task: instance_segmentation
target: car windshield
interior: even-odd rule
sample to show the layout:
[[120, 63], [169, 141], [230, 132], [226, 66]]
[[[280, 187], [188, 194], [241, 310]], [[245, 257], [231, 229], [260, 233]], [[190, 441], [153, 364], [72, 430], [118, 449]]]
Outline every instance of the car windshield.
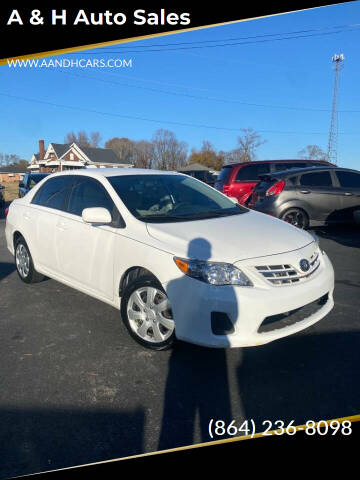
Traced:
[[147, 174], [145, 175], [125, 175], [108, 177], [108, 180], [115, 190], [129, 211], [138, 219], [147, 222], [170, 222], [194, 220], [241, 214], [249, 210], [234, 203], [217, 191], [203, 183], [185, 175]]

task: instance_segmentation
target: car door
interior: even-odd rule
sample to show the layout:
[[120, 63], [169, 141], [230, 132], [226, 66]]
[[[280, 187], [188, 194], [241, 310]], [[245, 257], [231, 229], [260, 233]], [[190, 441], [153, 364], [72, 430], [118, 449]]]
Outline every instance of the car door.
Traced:
[[337, 179], [339, 183], [341, 194], [342, 213], [345, 221], [354, 221], [354, 213], [356, 210], [360, 210], [360, 173], [350, 171], [340, 170], [336, 170], [335, 172]]
[[64, 175], [50, 178], [44, 183], [36, 193], [31, 202], [30, 207], [25, 209], [23, 213], [23, 220], [29, 233], [29, 241], [31, 241], [31, 250], [37, 265], [51, 273], [55, 273], [59, 270], [56, 257], [55, 230], [58, 219], [65, 207], [67, 198], [71, 188], [72, 182], [72, 177]]
[[299, 184], [297, 188], [297, 197], [306, 204], [308, 213], [309, 213], [312, 220], [323, 221], [335, 221], [341, 219], [341, 189], [333, 185], [333, 178], [329, 170], [320, 171], [308, 172], [301, 175], [299, 179]]
[[107, 209], [114, 215], [115, 204], [103, 185], [96, 179], [85, 176], [76, 175], [68, 200], [67, 209], [57, 220], [55, 238], [57, 262], [59, 266], [59, 272], [62, 278], [81, 288], [111, 301], [114, 296], [113, 284], [114, 280], [114, 264], [116, 241], [116, 228], [111, 225], [97, 225], [84, 222], [81, 215], [84, 208], [103, 207]]

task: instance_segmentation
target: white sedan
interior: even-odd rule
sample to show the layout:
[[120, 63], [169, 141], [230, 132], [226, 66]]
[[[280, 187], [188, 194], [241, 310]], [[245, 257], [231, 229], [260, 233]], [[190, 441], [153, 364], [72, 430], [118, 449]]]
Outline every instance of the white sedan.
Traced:
[[333, 307], [334, 272], [331, 263], [312, 235], [275, 218], [242, 207], [218, 191], [189, 176], [165, 171], [114, 169], [79, 170], [57, 173], [46, 177], [24, 197], [13, 201], [9, 208], [6, 224], [7, 249], [14, 255], [18, 274], [25, 283], [35, 283], [47, 276], [120, 309], [122, 319], [133, 338], [144, 346], [158, 350], [169, 348], [176, 338], [208, 347], [239, 347], [260, 345], [303, 330], [323, 318]]

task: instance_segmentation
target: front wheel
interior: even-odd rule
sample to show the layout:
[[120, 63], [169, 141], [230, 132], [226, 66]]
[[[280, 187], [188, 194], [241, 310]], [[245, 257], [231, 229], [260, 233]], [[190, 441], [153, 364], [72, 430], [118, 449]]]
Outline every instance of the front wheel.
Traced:
[[309, 218], [307, 214], [302, 210], [298, 208], [290, 208], [281, 215], [280, 218], [281, 219], [299, 228], [304, 229], [308, 228], [309, 224]]
[[175, 338], [175, 323], [173, 319], [171, 307], [169, 300], [162, 286], [152, 276], [145, 276], [139, 278], [127, 287], [124, 293], [121, 303], [121, 312], [122, 318], [131, 336], [140, 344], [145, 347], [155, 350], [164, 350], [170, 348], [174, 342]]

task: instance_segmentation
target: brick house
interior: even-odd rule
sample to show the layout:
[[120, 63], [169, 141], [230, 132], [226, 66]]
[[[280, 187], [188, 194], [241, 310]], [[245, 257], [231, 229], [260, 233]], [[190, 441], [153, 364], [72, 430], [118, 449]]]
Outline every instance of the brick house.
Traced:
[[53, 172], [76, 169], [83, 168], [128, 168], [133, 166], [130, 162], [120, 159], [116, 153], [112, 149], [84, 147], [80, 146], [75, 143], [69, 144], [64, 144], [50, 143], [45, 152], [44, 140], [39, 140], [39, 152], [32, 156], [28, 165], [28, 169], [34, 172]]
[[24, 168], [25, 167], [15, 166], [10, 166], [0, 167], [0, 183], [12, 183], [19, 182], [24, 176], [26, 172]]

